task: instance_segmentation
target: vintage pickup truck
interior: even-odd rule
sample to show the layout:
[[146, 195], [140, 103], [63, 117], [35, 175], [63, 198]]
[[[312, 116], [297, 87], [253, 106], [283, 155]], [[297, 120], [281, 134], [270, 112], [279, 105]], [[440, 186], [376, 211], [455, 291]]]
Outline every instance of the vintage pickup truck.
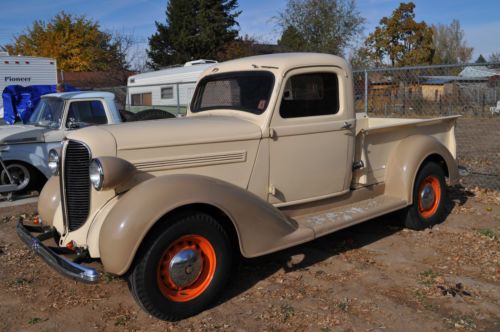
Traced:
[[[292, 53], [250, 57], [217, 64], [205, 71], [197, 85], [187, 116], [183, 118], [85, 128], [68, 134], [60, 156], [57, 174], [48, 181], [40, 196], [38, 225], [21, 221], [17, 225], [18, 235], [51, 266], [67, 276], [86, 282], [98, 282], [99, 272], [85, 262], [97, 259], [108, 273], [126, 277], [136, 301], [150, 314], [161, 319], [176, 320], [198, 313], [215, 301], [227, 285], [234, 256], [255, 257], [303, 243], [372, 218], [403, 209], [405, 226], [421, 230], [445, 219], [446, 177], [452, 185], [458, 180], [454, 128], [456, 117], [425, 119], [382, 119], [356, 115], [354, 110], [352, 71], [344, 60], [332, 54]], [[77, 255], [72, 261], [60, 253], [67, 252]], [[57, 247], [49, 247], [53, 238]]]
[[[51, 167], [55, 166], [54, 159], [50, 164], [48, 160], [57, 157], [54, 153], [59, 153], [62, 140], [67, 133], [73, 130], [93, 125], [116, 124], [124, 121], [153, 119], [159, 117], [175, 117], [169, 113], [151, 109], [134, 114], [117, 110], [114, 93], [104, 92], [85, 91], [83, 92], [66, 92], [43, 95], [27, 124], [5, 125], [0, 126], [0, 157], [5, 162], [6, 168], [0, 168], [0, 185], [16, 184], [16, 193], [22, 193], [32, 189], [36, 190], [41, 188], [52, 174]], [[50, 150], [54, 150], [52, 156], [48, 155]], [[6, 172], [10, 173], [10, 178]]]

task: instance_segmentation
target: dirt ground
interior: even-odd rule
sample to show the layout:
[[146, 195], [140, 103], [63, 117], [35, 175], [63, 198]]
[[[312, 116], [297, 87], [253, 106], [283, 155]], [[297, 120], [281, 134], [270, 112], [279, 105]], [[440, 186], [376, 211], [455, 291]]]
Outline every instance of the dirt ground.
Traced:
[[35, 211], [35, 205], [24, 206], [0, 210], [0, 331], [23, 330], [36, 331], [73, 330], [81, 331], [98, 330], [136, 331], [193, 330], [236, 330], [391, 331], [425, 331], [458, 330], [500, 331], [500, 193], [496, 191], [455, 189], [451, 189], [450, 213], [444, 223], [429, 230], [419, 232], [403, 229], [395, 215], [383, 217], [345, 230], [304, 245], [260, 258], [242, 261], [235, 270], [221, 302], [197, 316], [175, 323], [158, 321], [144, 313], [134, 301], [124, 280], [104, 274], [100, 283], [91, 286], [66, 279], [50, 269], [21, 243], [15, 234], [15, 216], [22, 214], [27, 218]]

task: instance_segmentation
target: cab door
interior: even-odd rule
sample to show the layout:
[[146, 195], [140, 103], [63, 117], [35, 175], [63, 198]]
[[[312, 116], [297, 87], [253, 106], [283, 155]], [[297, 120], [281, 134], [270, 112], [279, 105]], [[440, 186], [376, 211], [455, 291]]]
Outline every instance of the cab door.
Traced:
[[355, 116], [353, 110], [349, 109], [347, 83], [346, 74], [342, 69], [335, 67], [319, 67], [317, 68], [307, 68], [290, 71], [285, 77], [279, 98], [279, 106], [275, 110], [270, 123], [270, 165], [269, 202], [279, 206], [315, 200], [341, 194], [348, 191], [352, 173], [352, 163], [354, 144], [354, 134]]

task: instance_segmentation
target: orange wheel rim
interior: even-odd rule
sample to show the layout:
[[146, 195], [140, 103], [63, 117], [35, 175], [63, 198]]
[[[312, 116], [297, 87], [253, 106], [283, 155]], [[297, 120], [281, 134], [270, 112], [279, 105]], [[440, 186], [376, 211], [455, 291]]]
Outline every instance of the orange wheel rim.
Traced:
[[157, 281], [159, 288], [163, 295], [172, 301], [177, 302], [184, 302], [189, 301], [199, 296], [206, 290], [214, 276], [216, 267], [216, 258], [215, 251], [209, 241], [202, 236], [196, 235], [186, 235], [173, 242], [166, 250], [163, 254], [158, 264], [157, 273]]
[[434, 176], [427, 176], [422, 182], [419, 187], [418, 194], [418, 208], [420, 215], [424, 218], [429, 218], [433, 216], [436, 212], [439, 206], [441, 198], [441, 188], [440, 183], [438, 178]]

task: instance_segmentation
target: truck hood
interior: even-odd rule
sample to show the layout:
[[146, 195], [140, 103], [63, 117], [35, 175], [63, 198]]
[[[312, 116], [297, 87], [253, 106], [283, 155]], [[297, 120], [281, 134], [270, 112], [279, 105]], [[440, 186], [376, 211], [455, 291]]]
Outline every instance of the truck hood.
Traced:
[[148, 148], [172, 146], [229, 141], [260, 139], [262, 135], [261, 129], [256, 125], [248, 121], [234, 117], [224, 116], [198, 116], [192, 117], [158, 120], [153, 120], [105, 126], [101, 127], [113, 135], [116, 141], [118, 151]]
[[13, 144], [17, 144], [38, 143], [45, 141], [44, 133], [51, 129], [38, 127], [30, 125], [6, 125], [4, 126], [0, 126], [0, 145]]

